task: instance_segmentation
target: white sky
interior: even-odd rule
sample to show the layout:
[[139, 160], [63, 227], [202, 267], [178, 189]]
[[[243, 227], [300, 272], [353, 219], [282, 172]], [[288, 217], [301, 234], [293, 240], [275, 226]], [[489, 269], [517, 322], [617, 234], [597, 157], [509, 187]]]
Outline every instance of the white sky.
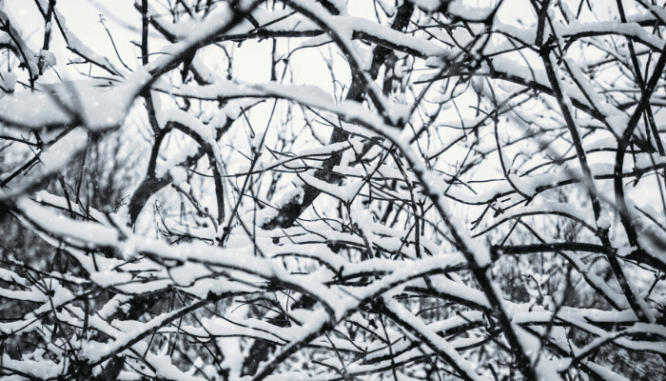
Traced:
[[[121, 69], [122, 65], [113, 52], [113, 45], [100, 20], [102, 16], [112, 35], [120, 56], [127, 65], [133, 69], [140, 64], [140, 51], [131, 41], [140, 42], [141, 15], [135, 8], [133, 0], [102, 1], [98, 0], [59, 0], [56, 6], [65, 17], [67, 26], [83, 43], [96, 52], [109, 58], [115, 66]], [[270, 77], [270, 56], [271, 42], [251, 40], [243, 43], [240, 48], [235, 47], [234, 64], [234, 78], [254, 83], [268, 81]], [[5, 0], [4, 10], [21, 31], [30, 48], [37, 52], [42, 48], [44, 35], [44, 22], [34, 2], [26, 0]], [[290, 65], [296, 69], [295, 74], [296, 83], [312, 83], [329, 84], [329, 79], [322, 81], [321, 73], [327, 71], [324, 62], [315, 49], [296, 52]], [[71, 66], [65, 65], [74, 55], [64, 49], [65, 45], [59, 30], [54, 25], [50, 50], [56, 55], [57, 61], [56, 71], [64, 78], [77, 78], [78, 74]], [[354, 0], [348, 9], [352, 15], [374, 17], [374, 10], [370, 1]], [[150, 51], [155, 52], [165, 45], [166, 41], [151, 27]], [[55, 82], [59, 79], [50, 72], [41, 81]]]
[[[123, 67], [113, 52], [113, 46], [100, 20], [101, 14], [112, 34], [117, 48], [125, 63], [133, 69], [140, 65], [139, 50], [131, 41], [140, 42], [141, 14], [135, 9], [133, 0], [115, 0], [111, 1], [91, 0], [58, 0], [58, 8], [67, 19], [67, 26], [83, 43], [96, 52], [109, 58], [118, 69]], [[271, 42], [251, 40], [243, 43], [240, 48], [234, 47], [233, 77], [238, 80], [252, 83], [269, 81], [269, 71]], [[39, 51], [43, 43], [44, 31], [43, 20], [34, 2], [27, 0], [5, 0], [4, 9], [33, 50]], [[317, 49], [299, 50], [291, 58], [290, 65], [293, 70], [293, 83], [298, 84], [314, 84], [331, 93], [333, 88], [324, 62]], [[64, 42], [59, 30], [54, 26], [51, 52], [56, 54], [57, 62], [56, 69], [63, 79], [76, 79], [80, 78], [74, 67], [66, 64], [74, 55], [66, 50]], [[348, 8], [350, 15], [365, 17], [374, 20], [375, 14], [371, 0], [351, 0]], [[521, 17], [519, 9], [524, 9], [526, 20], [532, 12], [528, 1], [512, 0], [505, 2], [502, 11], [515, 17]], [[616, 13], [614, 2], [609, 2], [607, 9], [596, 9], [595, 16], [601, 19], [607, 19]], [[159, 33], [152, 31], [150, 49], [153, 53], [166, 43]], [[42, 81], [59, 82], [58, 78], [52, 71], [48, 71]], [[341, 66], [338, 72], [342, 81], [348, 82], [349, 71]], [[287, 43], [298, 44], [298, 41], [280, 41], [284, 52]], [[569, 2], [574, 12], [579, 0]], [[78, 69], [87, 70], [87, 65], [80, 65]], [[587, 18], [593, 15], [586, 11], [583, 15]], [[265, 126], [261, 121], [255, 119], [258, 125]], [[627, 13], [632, 13], [632, 9], [627, 9]], [[25, 73], [17, 73], [20, 77]], [[482, 3], [486, 0], [477, 0]]]
[[[83, 43], [96, 52], [106, 56], [119, 68], [123, 67], [113, 52], [113, 46], [103, 26], [99, 21], [101, 16], [105, 19], [105, 23], [111, 32], [120, 55], [126, 64], [132, 68], [140, 65], [139, 50], [131, 41], [140, 42], [141, 15], [134, 7], [134, 0], [58, 0], [57, 7], [67, 19], [67, 26]], [[240, 49], [235, 48], [234, 78], [243, 81], [260, 82], [269, 80], [269, 60], [271, 41], [245, 41]], [[27, 40], [30, 47], [38, 52], [43, 44], [44, 32], [44, 23], [33, 0], [5, 0], [4, 9]], [[311, 49], [297, 52], [290, 63], [295, 72], [295, 83], [300, 84], [315, 84], [330, 92], [330, 78], [322, 78], [321, 73], [327, 72], [324, 62], [317, 51]], [[55, 54], [58, 62], [56, 69], [63, 78], [78, 78], [76, 71], [70, 66], [65, 65], [74, 55], [64, 49], [64, 42], [58, 29], [54, 27], [51, 51]], [[503, 5], [502, 13], [510, 14], [516, 18], [531, 18], [532, 8], [526, 0], [511, 0]], [[375, 11], [371, 0], [349, 0], [348, 10], [350, 15], [375, 19]], [[155, 52], [166, 44], [161, 35], [151, 29], [150, 51]], [[611, 12], [616, 13], [615, 7], [610, 5], [608, 9], [595, 9], [596, 17], [607, 18]], [[57, 82], [58, 78], [48, 72], [43, 80]], [[570, 5], [574, 11], [579, 1], [572, 0]], [[470, 2], [485, 3], [492, 0], [470, 0]], [[521, 9], [525, 10], [525, 14], [521, 15]], [[632, 9], [627, 9], [627, 13], [631, 13]], [[588, 17], [591, 13], [584, 12]]]

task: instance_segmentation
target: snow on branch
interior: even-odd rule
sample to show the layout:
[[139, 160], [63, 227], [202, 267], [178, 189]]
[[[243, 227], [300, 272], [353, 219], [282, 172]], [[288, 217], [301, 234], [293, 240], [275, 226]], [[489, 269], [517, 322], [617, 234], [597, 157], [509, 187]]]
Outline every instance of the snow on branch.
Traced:
[[666, 211], [664, 130], [666, 13], [657, 5], [642, 0], [569, 2], [326, 0], [136, 1], [105, 5], [38, 0], [0, 4], [0, 78], [0, 378], [15, 380], [382, 380], [652, 380], [666, 374]]

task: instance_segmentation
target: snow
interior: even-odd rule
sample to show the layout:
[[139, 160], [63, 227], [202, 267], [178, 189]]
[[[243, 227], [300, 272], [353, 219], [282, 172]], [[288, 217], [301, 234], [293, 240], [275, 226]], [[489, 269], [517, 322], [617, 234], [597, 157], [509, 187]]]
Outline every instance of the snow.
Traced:
[[105, 271], [97, 272], [90, 275], [91, 280], [101, 287], [108, 288], [108, 287], [121, 285], [130, 282], [133, 278], [132, 274], [113, 271]]
[[71, 239], [75, 242], [93, 247], [98, 246], [115, 246], [118, 242], [118, 233], [115, 229], [108, 228], [98, 224], [89, 222], [76, 221], [55, 213], [26, 198], [22, 198], [17, 201], [18, 207], [32, 223], [49, 232], [56, 235], [65, 237], [65, 239]]
[[486, 296], [480, 291], [472, 288], [460, 282], [455, 282], [441, 275], [439, 276], [433, 277], [432, 285], [437, 292], [464, 300], [468, 300], [479, 306], [489, 308], [490, 306]]
[[[382, 118], [375, 113], [368, 110], [358, 103], [350, 101], [344, 101], [340, 104], [336, 104], [330, 95], [317, 86], [302, 86], [286, 85], [272, 82], [252, 85], [248, 85], [227, 81], [208, 86], [196, 87], [184, 85], [174, 92], [174, 94], [201, 99], [213, 100], [243, 97], [274, 97], [291, 100], [300, 104], [340, 115], [346, 122], [366, 126], [383, 124]], [[392, 108], [398, 104], [392, 104], [385, 108], [390, 111], [390, 116], [394, 122], [405, 119], [405, 107]], [[366, 136], [368, 131], [364, 129], [363, 131]], [[393, 128], [387, 126], [384, 128]]]
[[[359, 205], [354, 205], [350, 210], [350, 216], [352, 221], [357, 224], [358, 228], [363, 232], [363, 237], [369, 247], [372, 251], [373, 243], [377, 240], [372, 230], [374, 222], [372, 215], [368, 209], [366, 209]], [[370, 256], [374, 256], [373, 253], [369, 253]]]
[[386, 306], [402, 320], [409, 324], [409, 327], [422, 336], [423, 336], [427, 344], [434, 350], [441, 355], [446, 362], [458, 368], [464, 373], [466, 377], [472, 380], [493, 380], [490, 378], [484, 377], [477, 374], [470, 363], [466, 360], [444, 339], [431, 330], [418, 318], [413, 315], [404, 307], [394, 300], [386, 301]]
[[38, 379], [56, 379], [59, 375], [65, 371], [62, 366], [49, 360], [40, 358], [35, 361], [23, 359], [24, 360], [15, 360], [10, 358], [8, 354], [4, 353], [2, 355], [2, 362], [3, 368], [9, 371], [17, 371], [34, 377]]
[[618, 374], [607, 368], [592, 362], [586, 362], [586, 366], [587, 366], [599, 376], [607, 381], [629, 381], [628, 379]]
[[511, 182], [517, 189], [521, 194], [529, 198], [535, 195], [538, 184], [534, 182], [528, 177], [518, 177], [515, 173], [511, 173], [507, 176]]
[[134, 99], [130, 85], [114, 85], [110, 81], [98, 80], [77, 80], [55, 85], [43, 86], [43, 91], [33, 92], [26, 90], [14, 93], [13, 96], [6, 96], [0, 99], [0, 120], [10, 125], [28, 129], [41, 129], [45, 127], [72, 127], [80, 124], [93, 131], [101, 131], [118, 128], [122, 123]]
[[154, 367], [157, 371], [155, 373], [157, 377], [167, 379], [179, 381], [202, 381], [207, 380], [206, 378], [194, 376], [193, 374], [196, 368], [192, 368], [192, 371], [187, 373], [180, 371], [176, 366], [171, 363], [171, 359], [169, 355], [163, 355], [147, 354], [147, 359]]
[[90, 325], [105, 332], [110, 336], [116, 338], [106, 343], [102, 343], [90, 340], [85, 342], [83, 345], [81, 356], [89, 361], [89, 363], [95, 363], [104, 360], [112, 355], [130, 347], [132, 347], [139, 352], [144, 353], [147, 351], [147, 343], [136, 339], [142, 337], [177, 318], [179, 313], [182, 313], [181, 308], [176, 310], [160, 315], [145, 323], [136, 322], [127, 332], [121, 332], [104, 321], [93, 317], [89, 321]]
[[52, 173], [65, 167], [73, 157], [80, 152], [87, 146], [88, 140], [88, 136], [85, 130], [78, 128], [76, 128], [55, 143], [44, 152], [41, 154], [40, 159], [44, 166], [44, 173]]
[[206, 100], [212, 100], [247, 97], [260, 97], [265, 95], [260, 92], [247, 85], [228, 80], [219, 80], [213, 84], [204, 86], [182, 85], [174, 89], [164, 84], [156, 83], [152, 88], [167, 93], [172, 93], [175, 95]]
[[321, 46], [327, 44], [331, 43], [334, 41], [328, 35], [324, 34], [320, 34], [320, 35], [313, 37], [310, 38], [302, 42], [299, 46], [301, 48], [312, 48]]
[[163, 116], [164, 120], [179, 123], [191, 129], [205, 141], [209, 141], [213, 140], [213, 136], [211, 128], [207, 127], [201, 121], [191, 114], [181, 110], [177, 108], [172, 108], [165, 110]]
[[[168, 217], [164, 219], [164, 225], [171, 233], [176, 234], [180, 234], [188, 236], [196, 237], [200, 239], [207, 240], [211, 242], [215, 240], [216, 234], [215, 227], [213, 226], [202, 227], [198, 226], [183, 225], [177, 222], [171, 218]], [[185, 183], [183, 183], [178, 186], [183, 192], [186, 189], [183, 189], [183, 185], [188, 185]]]
[[13, 72], [2, 72], [1, 75], [2, 84], [1, 87], [10, 93], [14, 92], [15, 86], [17, 82], [17, 77], [15, 73]]
[[157, 177], [163, 177], [175, 166], [185, 161], [189, 156], [193, 156], [198, 152], [199, 148], [198, 144], [193, 139], [187, 139], [181, 143], [179, 149], [169, 150], [163, 155], [165, 159], [158, 159], [155, 172]]
[[[468, 4], [471, 2], [464, 0], [454, 0], [449, 3], [447, 10], [449, 14], [471, 21], [486, 21], [495, 9], [496, 5], [491, 1], [480, 1], [474, 6]], [[484, 3], [488, 5], [483, 6]]]
[[183, 291], [191, 295], [193, 295], [201, 299], [206, 299], [212, 296], [220, 297], [224, 294], [233, 292], [239, 294], [256, 292], [256, 289], [239, 282], [235, 282], [222, 279], [215, 279], [206, 278], [195, 281], [193, 285], [189, 287], [182, 287]]
[[[353, 292], [357, 300], [363, 300], [386, 292], [402, 285], [408, 281], [422, 276], [448, 272], [465, 264], [465, 258], [459, 253], [442, 256], [430, 257], [400, 264], [400, 266], [395, 268], [390, 274], [377, 281], [374, 282], [360, 290]], [[378, 271], [375, 268], [373, 272]]]
[[244, 319], [240, 320], [231, 316], [226, 316], [223, 318], [203, 318], [201, 321], [202, 328], [206, 330], [201, 333], [208, 333], [214, 336], [219, 337], [250, 336], [275, 342], [284, 343], [289, 341], [293, 333], [297, 332], [301, 329], [281, 328], [264, 321], [253, 319]]
[[445, 56], [449, 54], [449, 49], [440, 45], [433, 41], [403, 33], [364, 18], [354, 17], [332, 17], [336, 25], [357, 32], [363, 33], [372, 42], [380, 44], [387, 43], [392, 47], [396, 47], [399, 50], [409, 50], [422, 57]]
[[[590, 100], [593, 107], [604, 115], [606, 124], [607, 122], [617, 136], [621, 136], [628, 124], [629, 116], [599, 98], [598, 93], [591, 85], [589, 79], [585, 77], [576, 63], [571, 59], [566, 59], [566, 67], [577, 85], [580, 87], [584, 94], [586, 99]], [[569, 87], [562, 88], [568, 96], [570, 91], [574, 97], [579, 91], [574, 91]]]
[[637, 224], [638, 241], [641, 248], [650, 256], [659, 262], [666, 264], [666, 252], [664, 252], [664, 247], [666, 247], [666, 234], [658, 227], [653, 224], [650, 224], [640, 220], [639, 219]]
[[33, 93], [24, 91], [17, 93], [13, 96], [7, 96], [0, 99], [0, 119], [5, 123], [12, 125], [17, 125], [22, 127], [36, 129], [53, 124], [68, 125], [74, 122], [72, 118], [53, 101], [51, 96], [43, 93]]
[[103, 68], [113, 75], [122, 75], [123, 73], [116, 68], [109, 60], [108, 58], [95, 52], [87, 46], [68, 28], [65, 16], [59, 11], [58, 7], [54, 7], [55, 15], [59, 25], [62, 28], [65, 39], [67, 42], [67, 48], [73, 52]]
[[597, 227], [601, 229], [609, 229], [611, 226], [613, 219], [608, 208], [604, 206], [601, 210], [601, 212], [599, 218], [597, 221]]
[[415, 0], [414, 3], [419, 9], [430, 12], [437, 10], [445, 1], [439, 0]]
[[303, 173], [298, 175], [304, 182], [323, 192], [339, 199], [343, 202], [348, 203], [357, 195], [360, 189], [364, 185], [364, 181], [357, 181], [345, 186], [337, 186], [318, 179], [313, 176], [306, 173]]
[[97, 313], [101, 319], [106, 320], [114, 314], [120, 309], [124, 309], [126, 310], [129, 305], [122, 305], [131, 299], [131, 296], [121, 294], [117, 294], [108, 301]]
[[[407, 120], [417, 85], [397, 97], [401, 104], [380, 96], [374, 105], [337, 101], [318, 84], [307, 86], [273, 83], [251, 85], [219, 78], [203, 66], [205, 55], [197, 55], [191, 65], [209, 84], [201, 87], [187, 83], [174, 88], [168, 80], [156, 80], [152, 86], [160, 125], [176, 121], [186, 133], [214, 151], [211, 155], [220, 167], [227, 148], [214, 140], [217, 130], [266, 98], [278, 98], [340, 118], [340, 127], [354, 134], [348, 141], [324, 146], [303, 144], [310, 134], [295, 135], [287, 155], [258, 162], [253, 180], [265, 175], [276, 182], [276, 195], [258, 192], [269, 205], [255, 214], [253, 198], [245, 198], [237, 210], [244, 225], [230, 223], [231, 235], [225, 246], [216, 244], [217, 231], [171, 212], [160, 216], [159, 228], [184, 237], [179, 242], [153, 238], [143, 232], [135, 233], [111, 216], [90, 212], [99, 223], [69, 217], [67, 200], [44, 191], [36, 193], [36, 202], [6, 190], [25, 222], [33, 224], [47, 242], [67, 250], [88, 276], [51, 273], [53, 297], [10, 270], [0, 271], [0, 279], [23, 284], [0, 288], [2, 297], [36, 302], [39, 306], [19, 321], [0, 323], [2, 333], [51, 331], [34, 317], [49, 313], [78, 333], [85, 323], [102, 334], [95, 342], [73, 336], [66, 339], [90, 361], [100, 361], [117, 353], [134, 362], [138, 353], [156, 369], [156, 377], [199, 381], [203, 376], [216, 377], [215, 369], [197, 356], [191, 356], [195, 367], [169, 357], [151, 336], [187, 333], [218, 341], [230, 379], [238, 379], [252, 338], [265, 339], [282, 344], [281, 354], [305, 344], [319, 351], [345, 350], [360, 360], [348, 364], [331, 355], [321, 363], [346, 369], [350, 377], [383, 374], [394, 362], [406, 363], [439, 354], [460, 368], [472, 380], [486, 380], [477, 372], [477, 358], [464, 350], [485, 338], [477, 330], [453, 340], [447, 336], [471, 322], [483, 327], [491, 317], [480, 311], [503, 307], [531, 357], [540, 376], [557, 380], [570, 359], [549, 357], [533, 335], [519, 328], [518, 323], [537, 330], [553, 321], [553, 309], [501, 300], [497, 307], [467, 279], [468, 268], [492, 265], [486, 245], [469, 237], [464, 212], [445, 197], [483, 206], [490, 201], [501, 210], [494, 223], [521, 216], [565, 215], [588, 226], [614, 229], [612, 204], [605, 202], [600, 218], [595, 222], [590, 208], [553, 202], [537, 193], [561, 182], [581, 182], [581, 170], [574, 163], [524, 175], [525, 168], [541, 158], [542, 146], [509, 148], [505, 158], [510, 182], [503, 178], [484, 188], [475, 181], [469, 183], [476, 193], [454, 184], [442, 149], [452, 143], [451, 160], [456, 162], [459, 148], [468, 149], [477, 158], [487, 154], [485, 139], [478, 146], [464, 128], [478, 125], [482, 135], [490, 123], [464, 109], [459, 118], [451, 108], [427, 132], [442, 136], [436, 145], [425, 138], [412, 142], [413, 131], [387, 125]], [[174, 26], [155, 9], [150, 15], [170, 28], [169, 45], [145, 68], [138, 69], [123, 83], [103, 80], [69, 81], [59, 85], [39, 86], [39, 92], [18, 91], [0, 99], [0, 120], [23, 129], [78, 127], [41, 153], [40, 175], [57, 172], [88, 145], [88, 133], [114, 129], [122, 123], [129, 106], [155, 73], [162, 74], [189, 45], [212, 41], [233, 15], [224, 3], [206, 18], [183, 16]], [[639, 323], [624, 297], [593, 272], [593, 262], [570, 251], [562, 254], [594, 289], [618, 310], [587, 309], [562, 306], [554, 320], [599, 337], [592, 345], [607, 340], [636, 350], [665, 351], [655, 342], [633, 340], [640, 335], [666, 335], [662, 327]], [[347, 16], [344, 1], [336, 1], [343, 14], [335, 17], [315, 3], [297, 1], [327, 24], [362, 70], [368, 67], [370, 49], [359, 40], [411, 52], [438, 69], [455, 61], [455, 49], [425, 34], [430, 26], [401, 33], [366, 19]], [[627, 115], [606, 95], [577, 59], [564, 61], [570, 71], [561, 70], [563, 90], [573, 101], [599, 110], [616, 134], [626, 127]], [[309, 184], [349, 205], [349, 213], [313, 220], [314, 208], [310, 208], [292, 228], [252, 231], [277, 214], [276, 208], [304, 198], [303, 184]], [[198, 299], [190, 310], [172, 311], [131, 320], [109, 322], [135, 294], [170, 291]], [[518, 102], [503, 105], [500, 112], [515, 110], [504, 123], [526, 127], [520, 139], [542, 132], [548, 140], [562, 125], [558, 104], [548, 95], [541, 109], [532, 113]], [[198, 194], [197, 176], [188, 184], [188, 169], [177, 164], [200, 149], [192, 138], [161, 155], [156, 174], [170, 178], [180, 192]], [[393, 228], [378, 222], [388, 200], [414, 198], [435, 206], [425, 211], [428, 223], [419, 238], [411, 227], [413, 216], [396, 218]], [[439, 320], [427, 320], [409, 309], [416, 305], [397, 297], [421, 291], [437, 298], [457, 300], [467, 307]], [[321, 27], [288, 9], [270, 11], [262, 6], [251, 13], [261, 25], [275, 21], [266, 30], [321, 32]], [[277, 327], [257, 318], [248, 307], [235, 308], [258, 295], [275, 297], [275, 307], [285, 308], [292, 320], [292, 327]], [[617, 22], [574, 23], [557, 28], [557, 36], [594, 30], [634, 36], [656, 46], [658, 37], [639, 32], [634, 24], [615, 29]], [[532, 67], [534, 75], [513, 54], [493, 56], [494, 67], [523, 81], [549, 86], [543, 67]], [[64, 282], [110, 289], [118, 295], [84, 313]], [[663, 263], [664, 233], [637, 214], [639, 242], [649, 255]], [[389, 323], [386, 333], [373, 327], [364, 305], [380, 297], [402, 321], [404, 332]], [[346, 177], [339, 185], [317, 179], [311, 166], [330, 155], [344, 152], [344, 160], [332, 170]], [[449, 14], [483, 20], [493, 9], [487, 3], [456, 0], [448, 3]], [[332, 369], [322, 373], [288, 372], [286, 361], [269, 379], [340, 378]], [[390, 149], [401, 154], [351, 167], [362, 147], [373, 137], [376, 143], [365, 160]], [[617, 147], [608, 130], [585, 139], [586, 151]], [[496, 83], [479, 79], [490, 74], [482, 64], [469, 90], [488, 98]], [[286, 290], [317, 297], [315, 310], [289, 309], [292, 296]], [[346, 319], [359, 323], [373, 339], [347, 340]], [[550, 333], [553, 342], [572, 354], [582, 350], [568, 345], [564, 328], [555, 326]], [[470, 29], [456, 28], [451, 32], [458, 43], [468, 43], [481, 26], [471, 24]], [[636, 170], [666, 163], [656, 155], [636, 154]], [[26, 370], [56, 377], [66, 365], [41, 358], [49, 366]], [[191, 98], [188, 111], [158, 101], [170, 94]], [[608, 177], [614, 171], [611, 161], [598, 160], [592, 167], [594, 175]], [[252, 143], [272, 148], [272, 123], [264, 136], [260, 129]], [[415, 76], [425, 62], [402, 61], [404, 77]], [[423, 379], [407, 366], [396, 370], [396, 380]], [[69, 47], [107, 64], [72, 36]], [[64, 339], [55, 338], [49, 356], [63, 360]], [[584, 359], [583, 363], [610, 381], [619, 376]], [[610, 337], [604, 327], [619, 323], [627, 337]], [[523, 88], [509, 85], [496, 87], [498, 99]], [[245, 19], [230, 33], [249, 33], [255, 28]], [[417, 7], [435, 10], [443, 1], [417, 0]], [[534, 39], [534, 27], [515, 31], [525, 42]], [[434, 89], [442, 96], [425, 96], [435, 102], [450, 101], [445, 89]], [[377, 251], [367, 260], [359, 262], [355, 249]], [[372, 188], [380, 181], [401, 183], [393, 190]], [[333, 251], [330, 243], [343, 243], [352, 248], [349, 253]], [[411, 121], [418, 130], [419, 117], [430, 114], [417, 109]], [[12, 74], [3, 72], [4, 86], [14, 88]], [[416, 259], [416, 239], [425, 253], [432, 256]], [[301, 46], [332, 39], [322, 34]], [[415, 195], [403, 186], [405, 180], [417, 185]], [[215, 315], [204, 312], [222, 297]], [[429, 19], [434, 16], [417, 13], [412, 22]], [[182, 314], [197, 310], [196, 314], [175, 324]], [[523, 195], [535, 199], [507, 210], [510, 205], [524, 201]], [[25, 356], [28, 365], [41, 354], [37, 352]], [[493, 27], [512, 30], [498, 18]], [[590, 116], [580, 114], [577, 120], [584, 127]], [[376, 115], [379, 107], [387, 107], [387, 116]], [[292, 177], [274, 175], [283, 170], [292, 171]], [[289, 358], [292, 362], [304, 361], [300, 353]], [[500, 44], [490, 41], [487, 49], [499, 49]], [[376, 337], [389, 336], [390, 347]], [[378, 360], [398, 350], [392, 360]], [[90, 253], [100, 247], [108, 256]], [[40, 56], [49, 64], [51, 57], [43, 51]], [[301, 113], [287, 115], [302, 122]], [[569, 75], [582, 85], [567, 83]], [[370, 207], [361, 202], [374, 196]], [[136, 376], [125, 370], [120, 378]], [[605, 128], [597, 120], [592, 128]]]
[[172, 167], [169, 171], [170, 176], [172, 180], [175, 185], [179, 185], [187, 180], [187, 171], [185, 168], [178, 166], [174, 166], [176, 167]]
[[661, 51], [666, 43], [662, 39], [646, 31], [642, 26], [637, 23], [621, 23], [617, 21], [602, 21], [598, 22], [580, 22], [564, 27], [556, 28], [556, 32], [559, 36], [564, 38], [571, 37], [581, 34], [588, 36], [591, 35], [600, 35], [617, 34], [635, 38], [642, 43], [656, 50]]
[[17, 290], [13, 290], [2, 288], [0, 288], [0, 295], [4, 298], [18, 300], [22, 300], [34, 302], [44, 302], [49, 299], [37, 288], [31, 287], [30, 291]]
[[221, 128], [229, 120], [235, 120], [239, 118], [244, 110], [251, 108], [262, 102], [261, 100], [249, 99], [234, 99], [227, 102], [227, 104], [216, 112], [214, 116], [209, 120], [208, 124], [216, 129]]
[[45, 190], [41, 190], [35, 194], [34, 200], [37, 202], [52, 205], [64, 209], [68, 209], [69, 205], [64, 197], [55, 196], [49, 193]]
[[482, 312], [478, 311], [464, 311], [466, 312], [461, 312], [457, 315], [444, 320], [439, 321], [429, 324], [428, 328], [433, 330], [435, 332], [446, 332], [450, 330], [454, 330], [459, 327], [472, 323], [477, 322], [482, 322], [484, 318]]
[[46, 67], [52, 67], [56, 66], [56, 58], [54, 53], [50, 51], [46, 50], [40, 50], [40, 51], [39, 55], [40, 59], [44, 60]]
[[544, 202], [544, 203], [525, 206], [516, 207], [505, 211], [489, 223], [494, 226], [499, 223], [515, 218], [523, 216], [551, 214], [565, 216], [573, 219], [584, 224], [589, 230], [594, 231], [595, 225], [591, 207], [584, 209], [570, 203]]
[[21, 277], [17, 274], [10, 270], [2, 268], [0, 268], [0, 279], [1, 279], [6, 282], [11, 283], [16, 283], [25, 286], [27, 282], [26, 281], [25, 279]]
[[14, 47], [22, 53], [15, 55], [25, 65], [29, 68], [29, 73], [32, 77], [38, 75], [37, 58], [38, 56], [28, 45], [24, 39], [21, 32], [15, 28], [14, 23], [4, 11], [0, 9], [0, 21], [2, 21], [3, 29], [2, 42]]

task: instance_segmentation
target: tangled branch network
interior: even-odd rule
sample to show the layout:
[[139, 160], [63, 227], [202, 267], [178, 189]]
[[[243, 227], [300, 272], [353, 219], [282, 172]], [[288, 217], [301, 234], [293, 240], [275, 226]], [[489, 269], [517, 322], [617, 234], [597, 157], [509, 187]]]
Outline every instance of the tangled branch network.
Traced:
[[0, 378], [8, 380], [486, 380], [569, 381], [663, 380], [666, 376], [666, 154], [664, 142], [666, 8], [661, 0], [284, 0], [153, 0], [119, 1], [115, 10], [99, 2], [33, 1], [0, 1], [0, 262]]

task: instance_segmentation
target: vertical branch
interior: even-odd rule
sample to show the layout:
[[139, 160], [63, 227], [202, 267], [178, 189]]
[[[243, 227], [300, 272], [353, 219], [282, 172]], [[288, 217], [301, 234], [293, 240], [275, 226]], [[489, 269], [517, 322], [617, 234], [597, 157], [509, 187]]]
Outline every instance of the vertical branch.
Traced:
[[582, 180], [586, 187], [591, 200], [595, 219], [598, 222], [601, 212], [601, 208], [596, 188], [579, 133], [578, 128], [571, 111], [570, 102], [563, 93], [562, 88], [556, 73], [552, 60], [550, 47], [544, 45], [541, 49], [540, 53], [544, 64], [549, 81], [553, 90], [553, 94], [557, 100], [571, 136], [583, 176]]
[[[665, 151], [655, 122], [651, 104], [648, 102], [645, 109], [648, 123], [646, 125], [646, 135], [648, 143], [651, 142], [649, 138], [651, 129], [656, 142], [657, 148], [660, 156], [666, 156], [666, 151]], [[633, 42], [631, 38], [626, 38], [634, 71], [634, 78], [639, 87], [642, 96], [646, 90], [645, 84], [638, 59]], [[616, 0], [621, 22], [625, 25], [627, 21], [623, 5], [621, 0]]]
[[54, 7], [55, 7], [56, 0], [50, 0], [49, 3], [47, 12], [45, 18], [45, 33], [42, 50], [48, 50], [50, 45], [51, 35], [52, 29], [51, 25]]
[[[264, 224], [261, 228], [269, 230], [277, 227], [288, 228], [320, 194], [319, 190], [305, 183], [304, 188], [304, 196], [300, 203], [295, 200], [282, 206], [277, 216]], [[378, 45], [373, 50], [373, 56], [371, 66], [368, 74], [372, 81], [365, 81], [363, 77], [352, 76], [352, 82], [346, 96], [346, 100], [362, 103], [369, 85], [371, 87], [379, 73], [380, 69], [384, 64], [392, 51], [391, 49]], [[333, 154], [323, 162], [321, 169], [316, 172], [315, 176], [330, 183], [334, 183], [340, 180], [338, 176], [332, 174], [331, 170], [340, 163], [343, 154], [338, 152]], [[413, 3], [406, 1], [397, 8], [397, 13], [391, 26], [393, 30], [402, 31], [407, 27], [415, 9]], [[333, 144], [347, 141], [348, 135], [342, 128], [334, 128], [329, 139], [329, 144]]]
[[141, 45], [142, 63], [145, 67], [149, 62], [148, 48], [149, 26], [150, 19], [148, 15], [148, 0], [142, 0], [141, 10], [142, 16], [142, 40]]
[[[150, 18], [148, 14], [148, 0], [142, 0], [141, 8], [142, 18], [142, 25], [141, 56], [143, 66], [149, 65], [149, 32]], [[143, 92], [143, 96], [145, 100], [147, 114], [149, 122], [155, 137], [159, 135], [160, 126], [157, 120], [156, 112], [151, 91], [148, 89]]]

